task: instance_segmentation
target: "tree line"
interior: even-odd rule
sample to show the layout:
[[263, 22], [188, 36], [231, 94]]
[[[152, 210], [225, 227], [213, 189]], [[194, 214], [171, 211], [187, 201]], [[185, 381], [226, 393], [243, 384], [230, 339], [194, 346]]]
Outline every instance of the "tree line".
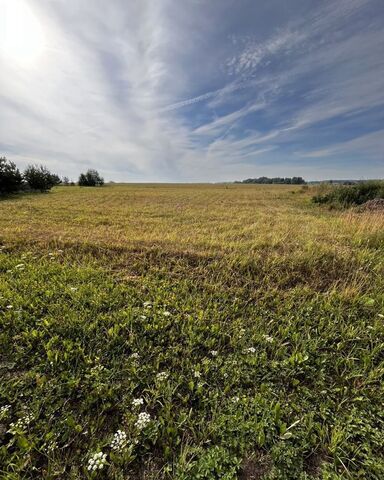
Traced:
[[249, 178], [241, 181], [237, 181], [234, 183], [253, 184], [281, 184], [298, 185], [302, 185], [307, 183], [302, 177], [275, 177], [271, 178], [263, 176], [258, 178]]
[[[70, 182], [68, 177], [61, 178], [56, 174], [51, 172], [43, 165], [29, 165], [22, 173], [15, 163], [9, 160], [4, 157], [0, 157], [0, 196], [4, 196], [15, 193], [27, 190], [44, 192], [49, 191], [54, 185], [75, 185], [75, 182]], [[85, 173], [81, 173], [78, 182], [78, 186], [103, 186], [104, 180], [95, 169], [90, 169]]]

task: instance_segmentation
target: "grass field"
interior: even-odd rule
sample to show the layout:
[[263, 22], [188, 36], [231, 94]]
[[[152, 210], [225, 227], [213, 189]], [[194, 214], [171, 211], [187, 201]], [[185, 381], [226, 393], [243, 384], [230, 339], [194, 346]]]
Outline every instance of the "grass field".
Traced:
[[[23, 195], [0, 201], [0, 479], [180, 479], [384, 479], [384, 215], [379, 213], [329, 210], [311, 203], [312, 188], [288, 186], [220, 185], [109, 185], [102, 188], [56, 187], [48, 194]], [[94, 453], [102, 454], [93, 462]]]

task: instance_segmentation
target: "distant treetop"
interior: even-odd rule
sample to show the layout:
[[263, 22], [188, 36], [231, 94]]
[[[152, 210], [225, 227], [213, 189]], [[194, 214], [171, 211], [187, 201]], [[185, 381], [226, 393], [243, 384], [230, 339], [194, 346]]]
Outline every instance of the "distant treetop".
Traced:
[[257, 178], [249, 178], [242, 181], [238, 181], [234, 183], [253, 184], [287, 184], [294, 185], [292, 184], [301, 185], [306, 183], [306, 181], [301, 177], [290, 177], [292, 178], [275, 177], [271, 178], [267, 177], [261, 177]]
[[79, 186], [100, 186], [104, 185], [104, 180], [96, 170], [90, 169], [85, 173], [81, 173], [78, 182]]

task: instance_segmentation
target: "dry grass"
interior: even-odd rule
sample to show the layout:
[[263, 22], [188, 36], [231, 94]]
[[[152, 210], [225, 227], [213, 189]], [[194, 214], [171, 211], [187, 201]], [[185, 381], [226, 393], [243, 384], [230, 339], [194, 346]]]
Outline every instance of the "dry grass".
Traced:
[[367, 287], [372, 280], [372, 271], [381, 272], [380, 248], [383, 244], [384, 216], [377, 213], [341, 213], [318, 208], [310, 203], [312, 191], [290, 186], [203, 185], [114, 185], [99, 189], [60, 187], [45, 195], [26, 195], [1, 202], [0, 240], [7, 245], [43, 249], [64, 248], [68, 255], [74, 254], [77, 259], [82, 255], [91, 256], [116, 270], [124, 270], [126, 276], [135, 276], [144, 269], [159, 268], [173, 270], [176, 265], [198, 272], [200, 266], [206, 276], [206, 263], [217, 266], [213, 272], [217, 277], [235, 282], [257, 277], [263, 284], [278, 284], [285, 288], [305, 283], [320, 290], [338, 288], [350, 291]]

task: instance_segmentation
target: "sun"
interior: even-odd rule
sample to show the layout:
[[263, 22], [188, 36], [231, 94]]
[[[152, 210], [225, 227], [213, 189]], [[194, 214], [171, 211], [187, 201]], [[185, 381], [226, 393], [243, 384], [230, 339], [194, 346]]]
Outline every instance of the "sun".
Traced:
[[25, 0], [0, 0], [2, 11], [0, 23], [0, 48], [2, 55], [11, 61], [21, 66], [29, 66], [35, 64], [44, 51], [45, 45], [44, 33], [41, 24], [39, 20]]

